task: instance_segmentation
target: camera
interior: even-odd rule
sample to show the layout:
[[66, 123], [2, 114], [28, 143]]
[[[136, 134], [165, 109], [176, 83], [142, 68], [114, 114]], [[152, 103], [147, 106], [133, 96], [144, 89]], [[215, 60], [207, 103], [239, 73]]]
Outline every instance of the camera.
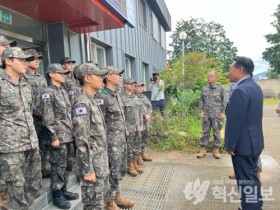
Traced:
[[156, 71], [155, 73], [153, 73], [152, 77], [150, 79], [151, 82], [157, 82], [159, 78], [159, 75]]

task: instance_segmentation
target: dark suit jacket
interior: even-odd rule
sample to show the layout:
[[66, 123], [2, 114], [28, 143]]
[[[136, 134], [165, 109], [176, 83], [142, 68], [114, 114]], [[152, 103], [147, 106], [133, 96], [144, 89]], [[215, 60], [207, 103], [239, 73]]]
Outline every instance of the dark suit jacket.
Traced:
[[262, 91], [258, 85], [250, 78], [246, 78], [245, 80], [241, 81], [237, 87], [233, 92], [229, 100], [226, 110], [226, 117], [227, 115], [225, 134], [225, 146], [228, 151], [233, 151], [237, 155], [259, 155], [262, 151], [264, 147], [264, 142], [262, 126], [263, 106], [263, 95]]

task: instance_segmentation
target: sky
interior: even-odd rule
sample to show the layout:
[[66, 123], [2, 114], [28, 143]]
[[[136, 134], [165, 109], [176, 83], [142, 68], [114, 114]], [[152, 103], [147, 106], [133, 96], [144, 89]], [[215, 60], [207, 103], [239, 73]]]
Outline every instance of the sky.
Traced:
[[167, 49], [171, 50], [172, 49], [168, 46], [172, 41], [170, 37], [175, 30], [177, 21], [183, 20], [188, 20], [191, 18], [202, 18], [207, 22], [213, 21], [222, 24], [226, 32], [226, 36], [234, 43], [233, 46], [237, 47], [238, 51], [237, 55], [251, 57], [255, 64], [255, 74], [267, 70], [268, 64], [262, 60], [262, 54], [269, 45], [266, 41], [264, 35], [277, 32], [271, 24], [275, 19], [272, 14], [276, 11], [277, 6], [280, 2], [279, 0], [164, 0], [171, 15], [172, 27], [172, 31], [167, 33]]

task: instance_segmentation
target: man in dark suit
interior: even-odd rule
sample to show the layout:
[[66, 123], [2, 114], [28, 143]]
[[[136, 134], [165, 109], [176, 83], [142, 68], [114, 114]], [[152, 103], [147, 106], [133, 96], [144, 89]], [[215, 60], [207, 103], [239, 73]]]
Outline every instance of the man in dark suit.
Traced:
[[261, 186], [260, 181], [257, 175], [257, 161], [264, 147], [264, 141], [262, 127], [263, 105], [263, 94], [260, 88], [252, 79], [254, 67], [253, 61], [249, 58], [245, 57], [237, 57], [230, 67], [229, 76], [230, 82], [235, 83], [233, 91], [226, 109], [226, 114], [227, 118], [225, 134], [225, 146], [227, 151], [231, 156], [238, 187], [241, 197], [241, 202], [242, 210], [262, 210], [262, 205], [263, 205], [261, 193]]

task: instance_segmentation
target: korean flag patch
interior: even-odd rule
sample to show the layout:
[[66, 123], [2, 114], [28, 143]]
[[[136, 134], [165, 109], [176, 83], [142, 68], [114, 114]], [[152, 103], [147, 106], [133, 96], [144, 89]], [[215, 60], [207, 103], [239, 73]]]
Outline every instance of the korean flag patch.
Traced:
[[51, 96], [47, 93], [43, 93], [45, 94], [42, 94], [42, 99], [49, 99], [50, 97]]
[[82, 115], [87, 114], [87, 110], [86, 107], [80, 107], [76, 108], [75, 112], [76, 110], [76, 115], [78, 116]]
[[97, 99], [98, 106], [99, 105], [103, 105], [104, 103], [104, 99]]

